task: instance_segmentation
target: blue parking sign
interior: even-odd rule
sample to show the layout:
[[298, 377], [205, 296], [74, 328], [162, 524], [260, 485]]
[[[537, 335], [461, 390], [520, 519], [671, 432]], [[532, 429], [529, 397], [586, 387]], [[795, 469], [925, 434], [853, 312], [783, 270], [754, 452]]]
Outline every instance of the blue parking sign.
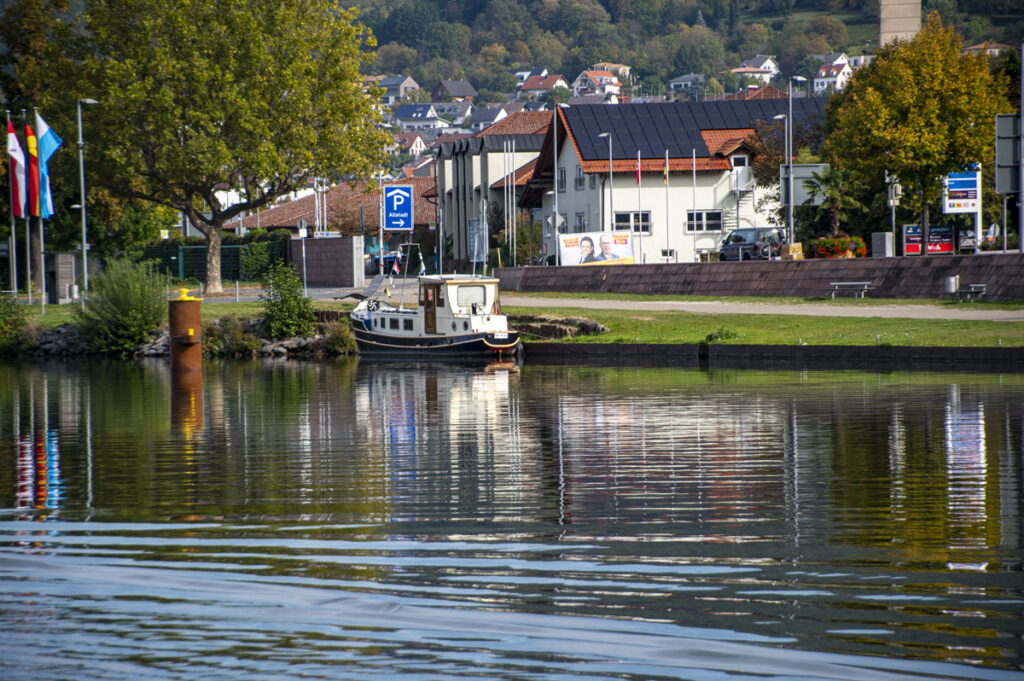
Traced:
[[413, 194], [411, 185], [393, 185], [384, 187], [384, 210], [385, 214], [384, 229], [388, 231], [412, 231], [414, 222], [413, 209]]

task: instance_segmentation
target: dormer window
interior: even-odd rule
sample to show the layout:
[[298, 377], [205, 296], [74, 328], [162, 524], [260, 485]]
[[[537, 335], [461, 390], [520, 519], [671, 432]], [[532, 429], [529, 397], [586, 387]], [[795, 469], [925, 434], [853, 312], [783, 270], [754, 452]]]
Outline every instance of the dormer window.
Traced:
[[748, 166], [748, 156], [744, 155], [734, 155], [731, 159], [733, 169], [742, 168]]

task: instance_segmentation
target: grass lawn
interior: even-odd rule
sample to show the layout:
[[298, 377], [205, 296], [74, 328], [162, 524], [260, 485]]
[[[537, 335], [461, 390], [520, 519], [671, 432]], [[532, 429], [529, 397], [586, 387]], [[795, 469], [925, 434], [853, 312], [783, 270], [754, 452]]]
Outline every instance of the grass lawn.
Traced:
[[[965, 347], [1024, 346], [1024, 323], [929, 319], [901, 319], [762, 314], [704, 314], [676, 311], [641, 311], [618, 309], [517, 307], [505, 305], [502, 310], [508, 314], [542, 314], [556, 318], [585, 317], [598, 321], [611, 329], [607, 334], [574, 338], [566, 341], [572, 343], [699, 343], [712, 334], [720, 335], [719, 343], [742, 344], [874, 345], [879, 343], [892, 345]], [[821, 303], [868, 308], [879, 305], [964, 305], [956, 302], [923, 300], [841, 299], [758, 298], [755, 302], [792, 304]], [[45, 316], [40, 316], [40, 305], [28, 306], [28, 321], [41, 329], [73, 323], [78, 304], [47, 305]], [[203, 321], [233, 315], [248, 318], [260, 317], [262, 310], [261, 302], [217, 302], [202, 305]], [[598, 298], [627, 301], [649, 299], [645, 296], [610, 294], [574, 294], [574, 299]], [[352, 310], [354, 301], [313, 301], [317, 309]], [[723, 298], [657, 296], [658, 300], [731, 300], [751, 302], [750, 298]], [[998, 309], [1020, 309], [1021, 303], [982, 303], [970, 305]], [[533, 297], [565, 298], [558, 294], [529, 294]], [[414, 299], [405, 301], [407, 307], [415, 307]]]

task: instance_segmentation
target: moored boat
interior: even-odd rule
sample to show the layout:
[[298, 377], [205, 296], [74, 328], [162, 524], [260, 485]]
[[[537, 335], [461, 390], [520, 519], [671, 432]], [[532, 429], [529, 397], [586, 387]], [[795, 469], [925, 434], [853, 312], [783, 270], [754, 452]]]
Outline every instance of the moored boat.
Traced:
[[361, 355], [430, 355], [455, 357], [470, 356], [514, 356], [521, 347], [518, 332], [508, 329], [506, 316], [501, 313], [499, 298], [499, 279], [465, 275], [422, 275], [418, 279], [418, 300], [415, 308], [408, 308], [374, 297], [362, 300], [351, 313], [351, 324]]

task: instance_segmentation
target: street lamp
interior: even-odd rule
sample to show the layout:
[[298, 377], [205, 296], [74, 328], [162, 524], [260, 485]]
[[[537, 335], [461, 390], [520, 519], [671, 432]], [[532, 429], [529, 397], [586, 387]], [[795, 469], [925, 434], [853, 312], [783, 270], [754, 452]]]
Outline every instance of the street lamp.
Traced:
[[797, 75], [789, 77], [788, 87], [787, 142], [786, 146], [787, 152], [787, 182], [788, 186], [787, 197], [787, 211], [788, 241], [791, 245], [795, 241], [794, 228], [793, 203], [792, 133], [793, 129], [792, 106], [792, 85], [794, 81], [799, 82], [806, 82], [807, 78]]
[[607, 138], [608, 142], [608, 154], [609, 158], [608, 165], [609, 197], [609, 212], [610, 216], [609, 231], [614, 231], [615, 227], [615, 218], [613, 198], [612, 149], [612, 141], [613, 135], [609, 132], [603, 132], [598, 135], [599, 138]]
[[787, 207], [787, 242], [792, 243], [790, 231], [792, 227], [788, 220], [789, 215], [788, 208], [791, 203], [791, 199], [789, 193], [792, 189], [788, 176], [791, 171], [790, 152], [789, 116], [786, 114], [778, 114], [773, 117], [773, 120], [780, 120], [784, 122], [784, 158], [786, 163], [787, 171], [786, 203]]
[[78, 98], [77, 103], [78, 148], [79, 152], [80, 196], [81, 200], [80, 207], [82, 238], [81, 248], [82, 254], [83, 278], [84, 291], [82, 295], [82, 305], [84, 310], [85, 296], [89, 289], [87, 257], [87, 236], [86, 203], [84, 171], [84, 145], [82, 123], [82, 105], [94, 105], [98, 103], [96, 100], [88, 98]]

